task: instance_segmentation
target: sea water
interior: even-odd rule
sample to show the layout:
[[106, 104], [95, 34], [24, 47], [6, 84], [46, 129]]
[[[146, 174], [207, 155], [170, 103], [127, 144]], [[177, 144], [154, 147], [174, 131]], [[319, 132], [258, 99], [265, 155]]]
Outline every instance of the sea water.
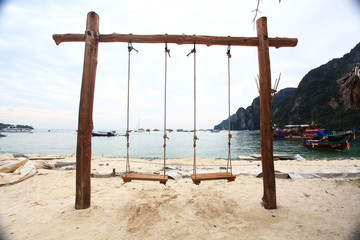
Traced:
[[[0, 137], [0, 153], [25, 154], [38, 154], [47, 155], [54, 154], [67, 155], [76, 153], [77, 137], [76, 130], [34, 130], [33, 133], [5, 133], [8, 137]], [[311, 159], [330, 159], [353, 158], [360, 158], [360, 140], [357, 138], [351, 142], [350, 149], [346, 149], [342, 152], [326, 150], [313, 149], [302, 146], [301, 140], [274, 140], [273, 143], [274, 154], [284, 154], [292, 156], [300, 155], [301, 157]], [[131, 158], [164, 158], [164, 147], [163, 132], [131, 132], [129, 154]], [[221, 158], [226, 159], [228, 156], [228, 131], [222, 131], [215, 133], [207, 131], [198, 131], [197, 135], [199, 139], [196, 143], [196, 156], [200, 158]], [[248, 156], [252, 154], [260, 154], [260, 131], [232, 131], [231, 148], [231, 158], [236, 159], [240, 156]], [[175, 132], [167, 133], [169, 138], [166, 142], [166, 158], [192, 158], [194, 155], [193, 140], [193, 132]], [[107, 157], [126, 157], [126, 137], [122, 136], [115, 136], [113, 137], [92, 137], [92, 155]], [[118, 133], [124, 133], [124, 131], [118, 131]]]

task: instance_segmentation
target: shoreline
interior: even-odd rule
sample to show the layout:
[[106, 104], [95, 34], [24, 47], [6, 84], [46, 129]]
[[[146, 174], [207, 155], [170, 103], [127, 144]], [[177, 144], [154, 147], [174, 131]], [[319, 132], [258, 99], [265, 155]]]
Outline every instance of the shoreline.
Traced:
[[[290, 179], [276, 178], [277, 209], [267, 210], [261, 206], [263, 187], [262, 179], [250, 174], [240, 174], [250, 170], [261, 170], [261, 161], [242, 161], [233, 162], [233, 171], [240, 171], [233, 183], [225, 180], [211, 181], [204, 181], [199, 185], [194, 185], [189, 177], [170, 179], [165, 186], [157, 182], [135, 181], [124, 184], [120, 177], [91, 178], [91, 207], [83, 210], [74, 210], [76, 172], [73, 165], [54, 169], [38, 169], [36, 175], [18, 183], [0, 187], [0, 229], [5, 239], [127, 239], [229, 239], [353, 239], [358, 236], [360, 227], [360, 178], [314, 178], [310, 179], [298, 178]], [[275, 170], [293, 172], [308, 172], [316, 170], [347, 170], [356, 169], [360, 172], [360, 160], [303, 160], [275, 161]], [[93, 156], [91, 166], [91, 172], [106, 173], [114, 168], [118, 171], [125, 171], [125, 158], [105, 158]], [[131, 168], [140, 172], [151, 172], [163, 169], [162, 160], [130, 159]], [[208, 159], [199, 159], [198, 170], [207, 171], [218, 170], [226, 164], [226, 160]], [[185, 172], [192, 172], [192, 159], [168, 159], [168, 167]], [[59, 155], [31, 155], [30, 158], [48, 158], [47, 163], [64, 162], [73, 164], [76, 160], [74, 155], [61, 159]]]
[[[17, 157], [28, 157], [33, 159], [36, 158], [49, 160], [54, 159], [58, 159], [71, 157], [75, 157], [77, 154], [37, 154], [29, 153], [31, 154], [25, 153], [27, 154], [19, 153], [13, 153], [15, 154], [9, 153]], [[304, 158], [299, 155], [301, 159], [313, 161], [322, 161], [345, 160], [360, 160], [360, 157], [337, 157], [315, 158]], [[249, 156], [239, 156], [230, 158], [233, 161], [240, 161], [244, 160], [253, 161], [257, 161], [261, 158]], [[279, 154], [277, 155], [286, 156], [289, 158], [287, 159], [279, 159], [275, 157], [277, 154], [274, 154], [274, 162], [278, 161], [291, 160], [297, 160], [295, 154], [294, 156], [290, 155]], [[92, 158], [96, 158], [117, 159], [123, 159], [127, 156], [104, 156], [92, 155]], [[131, 159], [152, 160], [163, 160], [163, 157], [131, 157]], [[198, 157], [201, 159], [227, 160], [227, 158], [218, 157], [214, 158], [208, 157]], [[186, 159], [193, 157], [167, 157], [166, 160]], [[1, 154], [9, 154], [7, 153], [0, 153]], [[261, 154], [255, 154], [259, 156]], [[49, 159], [45, 159], [49, 156]]]
[[[298, 172], [305, 173], [309, 170], [312, 174], [316, 170], [322, 171], [326, 170], [335, 171], [355, 170], [360, 171], [360, 159], [351, 158], [349, 159], [339, 159], [329, 160], [317, 159], [287, 160], [278, 160], [274, 161], [274, 168], [279, 171], [286, 172]], [[92, 156], [91, 163], [92, 169], [92, 173], [97, 172], [102, 172], [107, 171], [112, 172], [115, 167], [117, 172], [125, 172], [125, 166], [126, 158], [115, 158]], [[158, 172], [163, 170], [163, 159], [155, 158], [130, 158], [130, 162], [131, 170], [149, 173]], [[221, 171], [227, 168], [226, 167], [227, 159], [203, 158], [197, 158], [197, 170], [201, 172]], [[239, 175], [244, 174], [251, 170], [261, 170], [261, 159], [243, 160], [237, 159], [239, 160], [232, 160], [232, 169], [235, 175]], [[173, 159], [166, 159], [166, 164], [167, 170], [177, 170], [187, 172], [191, 172], [193, 169], [193, 158], [175, 158]], [[30, 154], [26, 156], [31, 160], [46, 160], [50, 162], [56, 161], [66, 163], [76, 163], [76, 155], [70, 155], [66, 156], [58, 155], [42, 155]]]

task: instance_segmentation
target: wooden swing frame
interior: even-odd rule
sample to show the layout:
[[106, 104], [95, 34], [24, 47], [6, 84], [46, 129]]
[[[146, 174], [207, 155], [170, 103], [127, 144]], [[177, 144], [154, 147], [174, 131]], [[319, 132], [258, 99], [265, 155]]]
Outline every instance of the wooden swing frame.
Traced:
[[84, 34], [54, 34], [53, 39], [57, 45], [63, 42], [85, 42], [85, 50], [79, 110], [77, 141], [76, 162], [76, 192], [75, 209], [85, 209], [90, 207], [91, 199], [91, 183], [90, 179], [91, 171], [91, 133], [93, 129], [93, 105], [98, 53], [98, 46], [99, 42], [165, 43], [187, 44], [220, 45], [243, 46], [253, 46], [258, 48], [258, 56], [260, 83], [260, 106], [261, 110], [260, 115], [261, 149], [263, 177], [263, 202], [266, 209], [276, 209], [276, 194], [274, 164], [273, 159], [271, 90], [271, 75], [269, 51], [269, 47], [296, 47], [298, 39], [294, 38], [269, 38], [267, 30], [267, 17], [260, 18], [256, 21], [257, 31], [257, 37], [227, 37], [207, 36], [185, 35], [152, 35], [112, 34], [99, 34], [99, 16], [94, 12], [89, 12], [87, 16], [86, 29]]

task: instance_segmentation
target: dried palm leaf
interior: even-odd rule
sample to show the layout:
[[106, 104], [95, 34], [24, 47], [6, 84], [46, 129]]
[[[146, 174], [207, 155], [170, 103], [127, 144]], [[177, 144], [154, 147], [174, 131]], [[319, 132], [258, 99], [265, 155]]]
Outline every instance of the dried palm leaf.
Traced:
[[337, 80], [338, 85], [339, 83], [340, 89], [339, 91], [342, 95], [345, 107], [349, 109], [355, 109], [360, 111], [360, 63], [359, 65], [352, 70], [352, 71], [345, 75], [341, 78]]

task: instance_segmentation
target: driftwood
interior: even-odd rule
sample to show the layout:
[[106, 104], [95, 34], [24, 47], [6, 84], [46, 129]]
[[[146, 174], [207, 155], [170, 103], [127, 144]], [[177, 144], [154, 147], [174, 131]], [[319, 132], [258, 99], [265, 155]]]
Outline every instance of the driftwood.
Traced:
[[345, 107], [348, 109], [354, 109], [360, 111], [360, 63], [359, 65], [352, 70], [352, 71], [341, 78], [337, 80], [337, 82], [340, 86], [340, 90], [339, 90], [342, 95]]
[[61, 156], [57, 157], [51, 157], [42, 156], [38, 157], [28, 157], [29, 160], [54, 160], [65, 159], [65, 157], [59, 157]]
[[[275, 178], [283, 179], [287, 179], [291, 178], [288, 173], [283, 172], [276, 170], [275, 171]], [[255, 177], [261, 178], [263, 177], [263, 173], [262, 172], [260, 173]]]
[[75, 166], [76, 164], [76, 162], [57, 162], [54, 164], [54, 168], [58, 168], [70, 166]]

